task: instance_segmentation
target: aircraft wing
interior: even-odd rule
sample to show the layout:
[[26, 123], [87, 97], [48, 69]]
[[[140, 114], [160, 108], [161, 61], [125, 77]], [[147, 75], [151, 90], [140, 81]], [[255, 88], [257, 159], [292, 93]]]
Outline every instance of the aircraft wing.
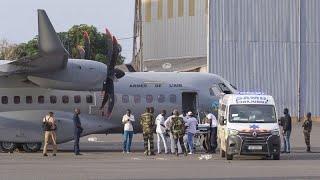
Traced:
[[68, 60], [68, 53], [63, 46], [46, 13], [44, 10], [38, 10], [38, 30], [39, 34], [38, 39], [38, 45], [39, 51], [37, 55], [31, 57], [27, 57], [20, 59], [12, 61], [7, 61], [0, 63], [0, 76], [5, 76], [13, 74], [28, 73], [51, 72], [57, 71], [62, 69], [66, 67]]

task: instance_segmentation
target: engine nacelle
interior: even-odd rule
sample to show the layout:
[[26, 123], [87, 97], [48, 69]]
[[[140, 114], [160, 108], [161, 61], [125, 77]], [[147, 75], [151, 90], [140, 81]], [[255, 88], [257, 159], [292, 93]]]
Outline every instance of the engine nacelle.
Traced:
[[75, 59], [69, 59], [67, 67], [63, 70], [52, 73], [45, 73], [30, 75], [26, 78], [32, 82], [43, 88], [59, 89], [64, 90], [87, 91], [100, 91], [102, 87], [103, 82], [106, 78], [108, 69], [107, 65], [96, 61], [83, 60]]

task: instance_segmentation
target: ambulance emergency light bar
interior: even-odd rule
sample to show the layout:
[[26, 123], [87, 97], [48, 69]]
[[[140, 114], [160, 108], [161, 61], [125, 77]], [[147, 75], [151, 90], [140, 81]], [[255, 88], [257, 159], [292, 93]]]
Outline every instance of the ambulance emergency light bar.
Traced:
[[263, 92], [240, 92], [237, 94], [244, 95], [265, 95], [265, 93]]

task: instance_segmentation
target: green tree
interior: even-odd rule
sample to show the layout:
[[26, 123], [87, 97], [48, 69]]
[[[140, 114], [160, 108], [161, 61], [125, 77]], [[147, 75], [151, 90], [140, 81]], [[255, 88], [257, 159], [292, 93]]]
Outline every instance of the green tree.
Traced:
[[[106, 54], [107, 50], [107, 41], [109, 37], [102, 33], [98, 32], [97, 28], [93, 26], [89, 26], [84, 24], [75, 25], [70, 29], [66, 32], [57, 33], [61, 41], [65, 48], [65, 49], [69, 51], [69, 58], [75, 58], [80, 59], [80, 53], [77, 47], [80, 46], [85, 49], [85, 39], [82, 32], [86, 31], [88, 33], [91, 42], [90, 46], [89, 59], [94, 60], [105, 63], [107, 62]], [[9, 44], [6, 42], [2, 44], [7, 46], [5, 48], [1, 48], [1, 42], [0, 45], [0, 59], [7, 59], [11, 58], [18, 59], [27, 56], [32, 56], [38, 53], [38, 38], [37, 36], [26, 43], [24, 43], [17, 45]], [[123, 64], [125, 58], [120, 53], [117, 61], [117, 65]]]

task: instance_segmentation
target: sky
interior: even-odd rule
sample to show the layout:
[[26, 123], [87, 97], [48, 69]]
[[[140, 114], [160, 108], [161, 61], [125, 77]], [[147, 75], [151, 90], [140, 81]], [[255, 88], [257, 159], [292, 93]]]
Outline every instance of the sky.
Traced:
[[0, 14], [0, 39], [6, 39], [10, 42], [15, 43], [21, 43], [29, 41], [38, 34], [37, 19], [37, 9], [44, 9], [51, 21], [57, 33], [58, 32], [64, 32], [70, 29], [74, 25], [85, 24], [92, 25], [98, 28], [98, 31], [105, 32], [105, 28], [108, 28], [117, 39], [130, 38], [126, 40], [119, 40], [119, 42], [122, 46], [122, 55], [126, 57], [126, 63], [131, 62], [132, 56], [133, 31], [134, 15], [134, 0], [0, 0], [1, 7]]

